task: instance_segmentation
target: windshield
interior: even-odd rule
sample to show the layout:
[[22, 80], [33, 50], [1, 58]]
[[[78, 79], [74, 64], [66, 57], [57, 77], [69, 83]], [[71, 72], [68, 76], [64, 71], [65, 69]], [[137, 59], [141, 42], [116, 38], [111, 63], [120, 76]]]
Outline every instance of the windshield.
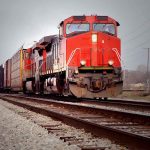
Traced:
[[66, 27], [66, 34], [69, 34], [75, 32], [86, 32], [90, 30], [90, 25], [88, 24], [83, 23], [85, 24], [81, 23], [78, 23], [80, 24], [67, 24]]
[[93, 24], [93, 30], [95, 31], [99, 31], [109, 33], [112, 35], [116, 34], [115, 33], [115, 28], [114, 24], [100, 24], [97, 23]]

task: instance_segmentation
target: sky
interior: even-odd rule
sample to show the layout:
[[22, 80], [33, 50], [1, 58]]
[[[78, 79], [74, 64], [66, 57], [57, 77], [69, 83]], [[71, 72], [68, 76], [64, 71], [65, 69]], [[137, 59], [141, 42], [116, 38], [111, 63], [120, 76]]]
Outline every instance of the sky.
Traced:
[[121, 39], [122, 55], [123, 67], [126, 69], [135, 70], [138, 65], [147, 65], [148, 52], [147, 48], [150, 47], [150, 11], [149, 13], [150, 0], [74, 0], [76, 1], [70, 0], [0, 0], [0, 64], [4, 63], [7, 59], [11, 57], [23, 44], [28, 45], [32, 45], [33, 41], [37, 41], [43, 37], [49, 35], [54, 34], [58, 34], [58, 24], [63, 20], [73, 15], [102, 15], [109, 16], [115, 19], [120, 23], [119, 32], [119, 38]]

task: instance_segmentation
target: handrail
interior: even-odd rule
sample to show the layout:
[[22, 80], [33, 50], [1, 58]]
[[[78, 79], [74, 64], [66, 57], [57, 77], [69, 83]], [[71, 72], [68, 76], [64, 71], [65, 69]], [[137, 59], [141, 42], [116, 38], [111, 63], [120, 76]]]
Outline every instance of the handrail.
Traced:
[[36, 72], [40, 71], [40, 69], [41, 69], [43, 65], [46, 61], [42, 61], [42, 62], [36, 70]]
[[112, 52], [113, 50], [115, 52], [120, 63], [121, 63], [121, 57], [119, 53], [117, 48], [112, 48]]
[[[121, 60], [122, 62], [122, 66], [125, 68], [125, 66], [123, 60], [121, 58], [121, 57], [119, 53], [117, 48], [112, 48], [112, 49], [116, 54], [119, 61], [121, 64]], [[125, 80], [126, 77], [126, 73], [125, 69], [123, 71], [123, 76]]]
[[82, 48], [78, 48], [74, 49], [70, 55], [70, 56], [66, 64], [67, 67], [70, 63], [73, 57], [77, 50], [81, 49]]
[[76, 52], [76, 51], [82, 49], [80, 48], [75, 48], [70, 55], [68, 60], [66, 64], [66, 80], [67, 82], [68, 74], [68, 66], [70, 63]]

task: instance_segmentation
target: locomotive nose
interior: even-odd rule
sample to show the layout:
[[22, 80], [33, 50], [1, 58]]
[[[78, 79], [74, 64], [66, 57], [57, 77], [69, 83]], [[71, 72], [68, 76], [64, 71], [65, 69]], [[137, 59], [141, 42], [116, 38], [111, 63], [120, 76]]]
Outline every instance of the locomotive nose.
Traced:
[[115, 37], [106, 34], [101, 32], [95, 32], [91, 34], [91, 59], [91, 66], [97, 67], [100, 66], [110, 66], [119, 67], [121, 65], [120, 62], [120, 40]]

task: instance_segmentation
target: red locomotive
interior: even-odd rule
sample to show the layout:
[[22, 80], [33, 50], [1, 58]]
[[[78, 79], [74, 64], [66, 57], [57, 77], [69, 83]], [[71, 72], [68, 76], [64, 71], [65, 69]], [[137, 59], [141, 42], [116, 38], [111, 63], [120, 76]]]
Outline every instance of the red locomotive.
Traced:
[[88, 98], [111, 97], [118, 95], [122, 90], [123, 81], [122, 80], [121, 57], [120, 39], [118, 38], [117, 34], [119, 23], [113, 19], [107, 16], [73, 16], [66, 19], [60, 23], [59, 28], [59, 35], [53, 35], [44, 37], [33, 45], [34, 46], [27, 49], [21, 48], [11, 59], [10, 75], [11, 83], [11, 90], [18, 91], [24, 91], [24, 93], [30, 92], [39, 93], [56, 93], [62, 95], [73, 95], [77, 97]]

